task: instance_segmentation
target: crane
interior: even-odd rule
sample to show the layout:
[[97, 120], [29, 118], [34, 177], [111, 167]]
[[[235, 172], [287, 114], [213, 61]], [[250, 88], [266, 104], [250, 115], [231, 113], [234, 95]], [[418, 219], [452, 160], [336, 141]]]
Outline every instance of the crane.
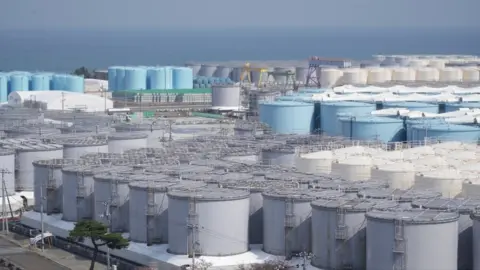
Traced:
[[240, 78], [240, 82], [245, 82], [252, 83], [251, 73], [252, 71], [259, 72], [259, 78], [258, 82], [256, 86], [260, 88], [263, 81], [262, 78], [266, 75], [268, 79], [268, 69], [266, 68], [259, 68], [251, 67], [250, 63], [245, 63]]

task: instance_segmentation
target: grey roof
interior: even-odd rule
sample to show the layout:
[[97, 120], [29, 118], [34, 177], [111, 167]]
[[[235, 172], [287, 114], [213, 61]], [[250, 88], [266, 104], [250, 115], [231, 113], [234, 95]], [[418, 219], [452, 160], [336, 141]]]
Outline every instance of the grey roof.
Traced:
[[418, 208], [422, 208], [439, 210], [450, 211], [457, 211], [462, 214], [469, 214], [480, 208], [480, 199], [466, 198], [468, 199], [456, 199], [438, 198], [433, 199], [424, 199], [416, 200], [412, 202], [412, 206]]
[[367, 219], [370, 219], [382, 221], [393, 221], [397, 220], [409, 224], [431, 224], [446, 223], [458, 221], [459, 217], [459, 214], [454, 212], [447, 212], [434, 210], [409, 209], [402, 211], [385, 211], [375, 210], [371, 211], [366, 214]]
[[249, 198], [249, 193], [248, 191], [232, 189], [210, 188], [202, 188], [193, 190], [183, 189], [179, 189], [171, 191], [167, 194], [170, 198], [183, 199], [194, 199], [200, 201], [219, 201], [238, 200], [242, 199]]
[[385, 189], [370, 189], [362, 190], [358, 192], [358, 196], [361, 197], [376, 199], [389, 199], [402, 202], [411, 202], [418, 199], [430, 199], [440, 197], [443, 195], [439, 192], [423, 190], [406, 190], [383, 188]]
[[357, 198], [349, 198], [347, 195], [343, 198], [339, 198], [335, 200], [328, 200], [322, 199], [314, 201], [311, 204], [313, 208], [322, 209], [338, 209], [340, 208], [350, 212], [365, 212], [374, 209], [394, 209], [399, 207], [398, 203], [391, 201], [374, 201]]

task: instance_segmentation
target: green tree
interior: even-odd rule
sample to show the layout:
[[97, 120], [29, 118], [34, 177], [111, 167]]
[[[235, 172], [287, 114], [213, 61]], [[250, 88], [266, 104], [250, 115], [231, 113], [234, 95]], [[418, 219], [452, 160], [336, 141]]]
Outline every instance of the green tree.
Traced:
[[98, 255], [99, 247], [103, 246], [107, 246], [111, 249], [123, 249], [129, 247], [129, 241], [123, 237], [120, 233], [108, 233], [107, 226], [100, 222], [92, 220], [83, 220], [76, 223], [74, 229], [70, 231], [69, 236], [71, 240], [82, 242], [88, 238], [92, 243], [94, 248], [94, 252], [91, 261], [90, 270], [94, 270], [94, 267], [97, 256]]
[[72, 74], [75, 75], [79, 76], [83, 76], [85, 78], [91, 78], [91, 76], [94, 75], [90, 73], [90, 72], [87, 68], [82, 66], [82, 67], [75, 69]]

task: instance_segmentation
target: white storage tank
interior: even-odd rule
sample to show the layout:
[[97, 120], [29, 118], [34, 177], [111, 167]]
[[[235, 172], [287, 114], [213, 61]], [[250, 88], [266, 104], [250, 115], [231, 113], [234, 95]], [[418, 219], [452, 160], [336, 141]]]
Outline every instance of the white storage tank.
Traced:
[[264, 232], [263, 248], [264, 252], [274, 255], [285, 256], [290, 259], [293, 254], [301, 252], [310, 252], [311, 246], [310, 220], [312, 209], [310, 203], [315, 200], [319, 199], [338, 198], [343, 192], [331, 190], [325, 190], [321, 191], [300, 189], [273, 189], [263, 193], [263, 208]]
[[473, 236], [472, 240], [473, 244], [473, 260], [474, 258], [473, 266], [473, 270], [480, 270], [480, 211], [475, 211], [475, 212], [471, 214], [471, 218], [473, 221]]
[[473, 236], [472, 229], [473, 223], [469, 216], [480, 207], [480, 199], [453, 199], [437, 198], [428, 200], [426, 199], [413, 201], [411, 206], [418, 208], [437, 210], [447, 212], [455, 212], [459, 213], [458, 228], [458, 265], [456, 269], [462, 270], [473, 269]]
[[371, 179], [371, 169], [373, 165], [372, 160], [369, 156], [350, 156], [345, 158], [334, 160], [332, 164], [332, 170], [331, 174], [338, 177], [342, 178], [348, 181], [363, 181]]
[[413, 59], [411, 60], [410, 61], [408, 66], [410, 67], [417, 68], [418, 68], [427, 66], [429, 62], [428, 61], [428, 60], [417, 59]]
[[444, 68], [439, 70], [439, 81], [446, 82], [457, 82], [462, 81], [463, 74], [460, 68]]
[[462, 72], [462, 80], [465, 82], [476, 82], [480, 81], [480, 72], [478, 68], [464, 68]]
[[385, 211], [372, 210], [366, 214], [367, 220], [367, 227], [366, 231], [367, 237], [366, 245], [367, 249], [367, 259], [366, 270], [392, 269], [416, 270], [423, 269], [450, 270], [457, 269], [458, 225], [458, 221], [459, 217], [458, 213], [429, 210]]
[[343, 74], [340, 80], [343, 85], [363, 85], [367, 83], [367, 76], [364, 70], [352, 68], [353, 69], [347, 69], [343, 70]]
[[15, 194], [15, 152], [14, 150], [6, 149], [1, 149], [0, 147], [0, 165], [2, 169], [6, 170], [6, 174], [3, 175], [4, 179], [3, 180], [5, 184], [6, 195], [9, 196]]
[[147, 145], [148, 136], [146, 133], [132, 132], [119, 132], [115, 133], [108, 134], [108, 153], [117, 153], [121, 154], [125, 151], [132, 149], [144, 148], [148, 146]]
[[445, 60], [441, 59], [433, 59], [429, 61], [428, 66], [434, 68], [440, 69], [445, 68]]
[[417, 174], [415, 178], [415, 182], [413, 188], [418, 189], [423, 189], [434, 190], [442, 193], [443, 197], [452, 198], [456, 196], [461, 193], [462, 189], [462, 185], [465, 179], [465, 177], [459, 171], [450, 169], [438, 169], [433, 171], [424, 172]]
[[311, 173], [313, 174], [318, 173], [323, 174], [327, 174], [331, 173], [333, 154], [331, 151], [322, 151], [316, 152], [306, 154], [302, 154], [295, 159], [295, 166], [298, 171], [304, 173]]
[[43, 196], [43, 209], [47, 215], [62, 213], [63, 195], [63, 177], [62, 168], [68, 166], [83, 165], [87, 164], [85, 160], [73, 159], [51, 159], [47, 160], [38, 160], [33, 162], [34, 170], [34, 211], [41, 212], [40, 208]]
[[412, 187], [414, 183], [415, 179], [415, 168], [412, 163], [402, 162], [396, 162], [393, 164], [384, 164], [376, 165], [371, 168], [371, 180], [382, 180], [387, 182], [391, 188], [400, 189], [408, 189]]
[[176, 189], [195, 189], [205, 187], [206, 184], [199, 182], [181, 181], [183, 182], [156, 181], [153, 178], [150, 182], [147, 177], [141, 181], [132, 181], [129, 185], [129, 236], [131, 241], [145, 243], [148, 245], [157, 244], [164, 244], [168, 243], [168, 203], [167, 192]]
[[[168, 192], [168, 201], [169, 205], [168, 218], [168, 239], [169, 247], [168, 252], [174, 254], [193, 254], [207, 256], [229, 256], [243, 253], [248, 251], [248, 239], [249, 199], [249, 192], [241, 190], [204, 188], [193, 190], [175, 190]], [[192, 240], [196, 243], [192, 248], [191, 244]]]
[[382, 189], [367, 189], [359, 191], [357, 195], [361, 198], [375, 200], [389, 200], [398, 202], [402, 206], [409, 208], [412, 202], [416, 200], [424, 199], [429, 200], [441, 197], [442, 195], [441, 193], [433, 191], [421, 190], [403, 190], [388, 188], [384, 188]]
[[429, 68], [421, 68], [416, 70], [415, 80], [418, 81], [427, 82], [438, 81], [439, 77], [439, 73], [437, 69]]
[[238, 109], [241, 105], [242, 100], [241, 99], [240, 86], [222, 86], [218, 85], [212, 87], [212, 109]]
[[327, 88], [334, 87], [338, 83], [341, 78], [343, 74], [342, 70], [330, 68], [323, 68], [321, 69], [317, 69], [317, 80], [320, 80], [320, 83], [321, 87]]
[[71, 159], [78, 159], [86, 154], [93, 153], [108, 153], [108, 144], [106, 140], [85, 138], [69, 140], [60, 143], [64, 146], [63, 153], [63, 157]]
[[267, 147], [262, 149], [261, 152], [260, 158], [263, 165], [273, 165], [289, 167], [293, 167], [295, 162], [296, 154], [295, 147], [290, 146], [286, 145], [275, 145], [277, 146]]
[[376, 84], [383, 83], [387, 81], [387, 71], [386, 69], [382, 69], [378, 68], [380, 69], [373, 69], [367, 70], [368, 74], [367, 80], [367, 84]]
[[365, 213], [373, 209], [379, 209], [384, 210], [397, 208], [398, 204], [391, 201], [368, 201], [356, 198], [353, 199], [344, 197], [330, 200], [317, 200], [311, 203], [312, 209], [312, 216], [311, 221], [312, 225], [312, 257], [311, 264], [321, 269], [365, 269], [366, 265], [366, 254], [365, 243], [366, 239], [365, 228]]
[[391, 80], [394, 81], [415, 81], [415, 71], [409, 68], [397, 68], [392, 70], [392, 76]]

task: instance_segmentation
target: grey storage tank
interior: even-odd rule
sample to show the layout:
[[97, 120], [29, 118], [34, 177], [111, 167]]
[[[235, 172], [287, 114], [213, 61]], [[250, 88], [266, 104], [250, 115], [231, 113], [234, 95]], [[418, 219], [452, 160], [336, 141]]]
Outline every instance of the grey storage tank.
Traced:
[[86, 138], [82, 138], [78, 139], [66, 140], [60, 143], [64, 146], [63, 153], [64, 158], [76, 159], [80, 158], [86, 154], [91, 153], [108, 153], [108, 146], [107, 141], [103, 140], [94, 139]]
[[43, 208], [46, 214], [51, 214], [62, 213], [63, 195], [63, 177], [62, 168], [68, 166], [81, 165], [85, 165], [87, 164], [85, 160], [77, 159], [51, 159], [47, 160], [39, 160], [33, 162], [34, 170], [34, 210], [40, 213], [41, 209], [42, 198], [43, 196]]
[[134, 181], [129, 184], [129, 206], [130, 210], [129, 221], [129, 236], [131, 241], [145, 243], [148, 245], [157, 244], [164, 244], [168, 243], [168, 203], [167, 192], [171, 190], [179, 188], [188, 189], [195, 189], [205, 187], [206, 183], [198, 182], [182, 181], [182, 183], [176, 181], [172, 182], [166, 181], [151, 181]]
[[181, 165], [162, 165], [151, 167], [144, 169], [148, 172], [155, 173], [160, 173], [175, 177], [178, 177], [180, 180], [183, 176], [197, 174], [208, 173], [212, 172], [214, 169], [210, 167], [202, 166], [189, 165], [183, 164], [179, 164]]
[[417, 270], [422, 269], [451, 270], [457, 269], [458, 225], [459, 214], [452, 212], [444, 212], [433, 210], [420, 210], [399, 211], [380, 211], [374, 210], [367, 213], [367, 239], [366, 243], [367, 249], [367, 270], [392, 269]]
[[361, 198], [387, 200], [391, 200], [399, 202], [402, 206], [407, 207], [411, 207], [412, 202], [416, 200], [429, 200], [440, 197], [443, 195], [439, 192], [424, 190], [417, 190], [411, 189], [407, 190], [395, 189], [384, 188], [382, 189], [368, 189], [359, 191], [357, 195]]
[[459, 213], [458, 230], [458, 270], [469, 270], [473, 268], [473, 241], [472, 243], [473, 235], [473, 222], [469, 216], [476, 210], [474, 209], [480, 208], [480, 199], [458, 199], [436, 198], [428, 200], [427, 199], [419, 200], [412, 201], [412, 206], [416, 208], [420, 208], [436, 210], [448, 212], [455, 212]]
[[175, 254], [193, 254], [193, 249], [196, 255], [211, 256], [227, 256], [244, 253], [248, 251], [248, 228], [249, 206], [249, 192], [241, 190], [236, 190], [212, 188], [205, 188], [194, 190], [175, 190], [168, 193], [169, 206], [168, 217], [169, 223], [168, 238], [169, 248], [168, 252]]
[[473, 246], [473, 261], [474, 259], [473, 266], [472, 270], [480, 270], [480, 213], [479, 211], [475, 211], [475, 212], [471, 214], [471, 218], [473, 221], [473, 240], [472, 238]]
[[161, 138], [163, 138], [165, 132], [163, 124], [152, 122], [153, 123], [131, 124], [123, 124], [115, 126], [115, 132], [140, 132], [144, 133], [148, 135], [147, 142], [148, 147], [161, 146]]
[[[12, 195], [15, 193], [15, 151], [10, 149], [1, 149], [0, 147], [0, 169], [4, 169], [7, 173], [3, 176], [4, 178], [6, 193], [7, 196]], [[0, 194], [2, 194], [1, 191]]]
[[144, 148], [147, 147], [147, 142], [148, 136], [146, 133], [134, 132], [120, 132], [116, 133], [108, 134], [108, 153], [117, 153], [121, 154], [125, 151], [132, 149]]
[[297, 185], [295, 186], [298, 188], [308, 189], [310, 186], [311, 188], [311, 183], [316, 179], [316, 175], [310, 175], [291, 172], [269, 172], [264, 175], [264, 180], [271, 181], [290, 182]]
[[263, 250], [268, 254], [284, 256], [289, 260], [294, 253], [311, 252], [311, 235], [310, 230], [311, 226], [310, 219], [312, 210], [310, 204], [312, 201], [323, 198], [336, 198], [344, 192], [330, 190], [320, 191], [297, 189], [281, 189], [277, 188], [263, 192], [263, 209], [264, 231]]
[[339, 190], [343, 191], [347, 193], [357, 193], [363, 190], [372, 189], [378, 189], [387, 188], [388, 184], [383, 181], [357, 181], [353, 182], [344, 180], [337, 178], [339, 179], [326, 180], [328, 181], [322, 180], [313, 183], [312, 186], [313, 188], [323, 190]]
[[373, 209], [393, 209], [398, 208], [398, 203], [391, 201], [368, 201], [363, 199], [341, 196], [340, 198], [328, 200], [317, 200], [311, 203], [312, 209], [312, 216], [311, 220], [312, 224], [312, 265], [322, 269], [365, 269], [366, 265], [366, 254], [365, 243], [366, 239], [365, 228], [366, 222], [365, 217], [365, 213]]
[[253, 180], [253, 175], [246, 173], [237, 173], [233, 172], [229, 173], [221, 172], [216, 173], [206, 174], [191, 174], [181, 177], [185, 180], [197, 181], [201, 181], [205, 183], [210, 187], [221, 187], [225, 183], [235, 181], [244, 181]]
[[295, 164], [296, 148], [288, 145], [274, 145], [276, 146], [266, 147], [261, 150], [260, 158], [263, 165], [275, 165], [289, 167], [293, 167]]
[[9, 149], [16, 150], [16, 176], [15, 191], [34, 191], [34, 168], [32, 163], [37, 160], [54, 159], [59, 159], [63, 158], [63, 146], [56, 144], [46, 144], [36, 140], [12, 139], [2, 141], [2, 147]]

